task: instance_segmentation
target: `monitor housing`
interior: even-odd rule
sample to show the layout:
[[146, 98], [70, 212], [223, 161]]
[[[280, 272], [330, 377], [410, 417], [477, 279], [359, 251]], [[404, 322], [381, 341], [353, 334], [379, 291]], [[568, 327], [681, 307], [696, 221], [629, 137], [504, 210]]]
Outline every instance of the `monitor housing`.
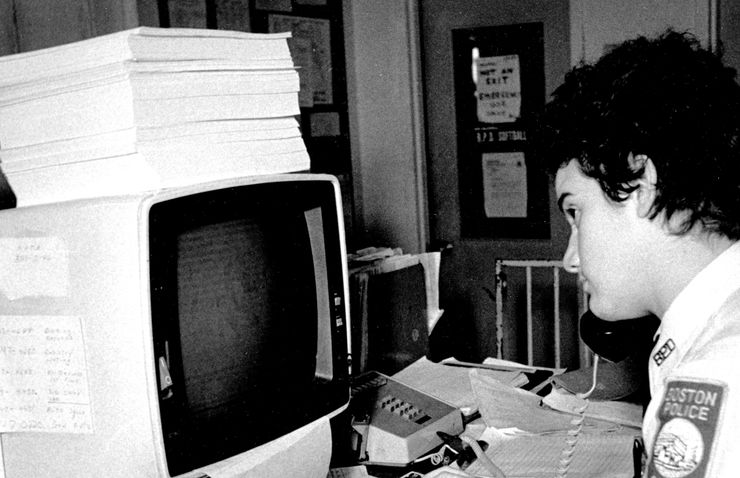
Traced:
[[[29, 417], [16, 431], [0, 434], [5, 478], [34, 476], [121, 477], [290, 476], [326, 476], [332, 449], [329, 419], [346, 408], [349, 398], [349, 354], [346, 251], [339, 185], [333, 176], [310, 174], [280, 174], [231, 179], [119, 196], [85, 198], [0, 211], [0, 246], [5, 278], [0, 284], [0, 314], [48, 339], [41, 328], [57, 321], [70, 335], [69, 350], [75, 361], [51, 366], [43, 354], [46, 346], [41, 339], [30, 356], [17, 359], [37, 377], [15, 387], [36, 387], [35, 408], [14, 412], [19, 420]], [[48, 378], [56, 374], [74, 374], [74, 383]], [[51, 387], [57, 387], [53, 407], [45, 406]], [[67, 403], [59, 399], [59, 390], [75, 396]]]

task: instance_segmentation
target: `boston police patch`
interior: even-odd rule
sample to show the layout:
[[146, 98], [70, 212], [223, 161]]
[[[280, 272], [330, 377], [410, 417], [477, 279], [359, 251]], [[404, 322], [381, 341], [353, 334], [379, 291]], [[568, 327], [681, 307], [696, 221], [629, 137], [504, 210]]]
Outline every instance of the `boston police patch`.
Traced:
[[646, 478], [696, 478], [708, 476], [707, 471], [723, 401], [725, 388], [722, 384], [681, 379], [669, 381], [658, 413], [659, 431], [654, 441], [648, 465]]

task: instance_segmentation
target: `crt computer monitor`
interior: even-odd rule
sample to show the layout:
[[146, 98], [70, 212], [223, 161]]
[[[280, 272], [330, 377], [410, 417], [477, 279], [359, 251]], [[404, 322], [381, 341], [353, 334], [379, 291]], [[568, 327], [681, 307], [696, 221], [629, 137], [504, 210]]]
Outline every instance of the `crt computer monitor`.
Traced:
[[[88, 392], [77, 395], [78, 407], [62, 413], [90, 414], [89, 429], [56, 431], [42, 406], [32, 412], [36, 429], [0, 434], [6, 478], [57, 476], [92, 477], [325, 476], [332, 450], [328, 420], [347, 406], [349, 362], [346, 261], [341, 205], [337, 180], [327, 175], [291, 174], [247, 178], [116, 197], [86, 199], [0, 211], [0, 248], [21, 250], [34, 243], [53, 259], [35, 272], [56, 285], [35, 287], [34, 269], [1, 253], [3, 266], [17, 269], [0, 284], [0, 314], [31, 327], [56, 320], [80, 329], [76, 352], [82, 362], [82, 381]], [[48, 372], [38, 345], [36, 357], [23, 359], [40, 373]], [[44, 396], [48, 382], [42, 378], [30, 383]], [[25, 286], [6, 280], [12, 274]]]

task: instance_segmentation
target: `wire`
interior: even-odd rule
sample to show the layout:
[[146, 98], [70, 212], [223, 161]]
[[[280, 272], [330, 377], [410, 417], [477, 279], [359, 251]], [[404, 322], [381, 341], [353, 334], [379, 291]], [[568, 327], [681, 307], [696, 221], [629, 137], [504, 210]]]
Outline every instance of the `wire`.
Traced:
[[[592, 384], [590, 389], [584, 393], [579, 393], [575, 396], [585, 401], [584, 405], [577, 410], [577, 417], [570, 423], [574, 426], [568, 432], [566, 438], [566, 445], [562, 451], [558, 469], [557, 478], [566, 478], [570, 464], [572, 460], [585, 417], [585, 413], [589, 404], [588, 398], [595, 391], [597, 383], [597, 376], [599, 356], [595, 354], [593, 367]], [[492, 478], [506, 478], [503, 472], [486, 454], [477, 441], [461, 434], [460, 438], [471, 447], [480, 462], [490, 474]]]
[[561, 453], [561, 457], [559, 462], [557, 478], [563, 478], [567, 477], [568, 470], [573, 457], [581, 430], [582, 430], [586, 411], [589, 405], [588, 399], [595, 389], [597, 384], [597, 372], [599, 360], [599, 356], [595, 354], [594, 358], [592, 382], [592, 386], [587, 392], [575, 394], [577, 397], [585, 401], [583, 406], [579, 407], [576, 411], [577, 417], [571, 421], [572, 428], [568, 432], [566, 436], [566, 444]]
[[481, 463], [491, 475], [494, 478], [505, 478], [505, 476], [501, 469], [496, 465], [493, 462], [486, 454], [477, 441], [466, 436], [461, 435], [460, 438], [468, 444], [472, 449]]

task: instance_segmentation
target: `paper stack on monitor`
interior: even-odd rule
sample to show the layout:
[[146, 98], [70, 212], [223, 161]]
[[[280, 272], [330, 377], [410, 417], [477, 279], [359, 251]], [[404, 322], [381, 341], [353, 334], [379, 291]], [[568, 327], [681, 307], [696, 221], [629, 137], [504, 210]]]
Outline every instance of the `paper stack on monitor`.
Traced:
[[21, 205], [69, 199], [167, 187], [241, 176], [309, 170], [309, 160], [295, 115], [300, 114], [298, 102], [299, 80], [287, 43], [288, 34], [257, 34], [231, 31], [142, 27], [47, 49], [0, 57], [0, 163]]

